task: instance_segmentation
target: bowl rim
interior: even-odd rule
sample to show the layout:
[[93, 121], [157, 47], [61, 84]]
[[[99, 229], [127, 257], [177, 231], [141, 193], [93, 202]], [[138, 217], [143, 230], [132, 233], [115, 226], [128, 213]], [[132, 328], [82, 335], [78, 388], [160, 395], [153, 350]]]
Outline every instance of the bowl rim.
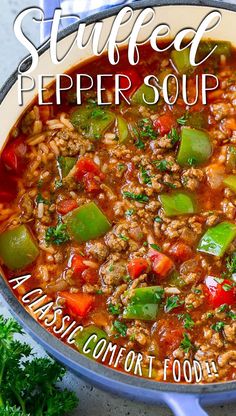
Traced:
[[[94, 380], [102, 386], [112, 384], [121, 391], [125, 392], [127, 388], [134, 393], [141, 390], [152, 395], [156, 392], [166, 392], [202, 395], [206, 393], [210, 394], [230, 392], [236, 389], [236, 381], [201, 384], [179, 384], [175, 383], [154, 381], [140, 377], [132, 376], [127, 373], [118, 371], [90, 359], [75, 350], [53, 335], [34, 319], [19, 301], [6, 281], [4, 277], [0, 275], [0, 292], [6, 305], [10, 307], [10, 311], [32, 337], [50, 354], [51, 354], [70, 369], [90, 381]], [[218, 0], [169, 0], [140, 0], [134, 3], [128, 4], [133, 10], [137, 10], [147, 7], [195, 6], [200, 7], [211, 7], [236, 12], [236, 5], [229, 3], [223, 3]], [[64, 29], [58, 34], [58, 42], [77, 30], [79, 23], [83, 22], [89, 24], [114, 16], [123, 6], [117, 6], [95, 14], [79, 21]], [[10, 90], [17, 80], [17, 69], [10, 76], [3, 85], [0, 91], [0, 105]], [[41, 47], [38, 55], [42, 55], [49, 47], [46, 41]], [[27, 67], [29, 60], [29, 56], [24, 65]]]

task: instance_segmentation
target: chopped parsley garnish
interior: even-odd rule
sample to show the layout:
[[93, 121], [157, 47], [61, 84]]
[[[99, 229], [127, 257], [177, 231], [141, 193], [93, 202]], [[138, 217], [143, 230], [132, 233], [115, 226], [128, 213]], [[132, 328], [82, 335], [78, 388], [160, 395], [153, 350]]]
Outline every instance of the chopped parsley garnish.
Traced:
[[60, 180], [55, 180], [55, 188], [58, 189], [62, 187], [63, 186], [63, 182]]
[[189, 353], [190, 350], [193, 349], [193, 346], [190, 339], [188, 334], [186, 333], [184, 333], [183, 339], [180, 344], [180, 348], [186, 353]]
[[42, 203], [46, 205], [50, 205], [50, 201], [44, 198], [41, 193], [39, 193], [36, 198], [36, 202], [37, 204]]
[[58, 246], [67, 242], [70, 240], [69, 234], [67, 232], [66, 224], [60, 223], [55, 226], [52, 226], [47, 229], [45, 235], [45, 241], [49, 244], [53, 244], [58, 245]]
[[234, 320], [236, 319], [236, 313], [232, 312], [234, 311], [229, 311], [227, 314], [228, 317]]
[[154, 222], [161, 223], [164, 221], [158, 216], [154, 218]]
[[216, 323], [211, 326], [211, 328], [217, 332], [220, 332], [224, 329], [225, 323], [221, 321], [220, 321]]
[[163, 159], [159, 161], [155, 161], [154, 163], [157, 169], [158, 169], [162, 172], [166, 171], [171, 167], [171, 163], [168, 161], [164, 159]]
[[173, 143], [173, 145], [176, 144], [178, 142], [180, 138], [178, 133], [176, 129], [174, 128], [172, 128], [170, 132], [169, 132], [167, 137], [170, 139], [172, 145]]
[[236, 273], [236, 254], [235, 252], [232, 256], [228, 256], [226, 260], [226, 265], [227, 271], [228, 273], [226, 274], [231, 275], [235, 273]]
[[109, 313], [113, 314], [114, 315], [119, 315], [121, 312], [120, 306], [118, 305], [114, 305], [110, 303], [108, 306], [108, 309]]
[[145, 148], [145, 144], [144, 143], [140, 138], [138, 135], [136, 142], [135, 140], [135, 145], [138, 149], [142, 149], [141, 150]]
[[219, 312], [225, 312], [228, 308], [228, 304], [222, 304], [217, 310], [217, 312], [221, 313]]
[[131, 199], [137, 201], [141, 203], [145, 203], [149, 201], [149, 197], [147, 195], [143, 194], [136, 194], [131, 192], [125, 191], [124, 190], [123, 194], [126, 198]]
[[184, 314], [178, 314], [178, 318], [179, 320], [183, 320], [184, 328], [187, 329], [192, 329], [194, 327], [195, 323], [191, 317], [188, 313]]
[[179, 307], [179, 306], [183, 305], [184, 302], [180, 300], [178, 295], [173, 295], [175, 296], [168, 297], [165, 306], [165, 312], [167, 312], [167, 313], [174, 309]]
[[126, 324], [120, 321], [116, 320], [115, 322], [114, 320], [113, 327], [122, 337], [126, 337], [127, 333], [127, 328]]
[[186, 114], [177, 119], [177, 123], [181, 125], [182, 126], [186, 124], [188, 119], [188, 114]]
[[150, 185], [152, 184], [151, 177], [146, 169], [142, 166], [140, 166], [141, 175], [142, 181], [144, 184]]
[[149, 119], [144, 119], [139, 122], [139, 127], [141, 128], [140, 133], [139, 133], [141, 137], [148, 138], [151, 140], [155, 140], [157, 138], [157, 134], [155, 130], [154, 130], [152, 125]]
[[198, 294], [202, 294], [202, 290], [195, 288], [193, 288], [193, 293]]
[[135, 210], [133, 209], [128, 209], [127, 211], [126, 209], [125, 215], [128, 216], [132, 216], [135, 212]]
[[171, 188], [172, 189], [176, 189], [176, 185], [169, 182], [164, 181], [160, 181], [161, 183]]
[[150, 247], [154, 249], [154, 250], [161, 251], [161, 247], [156, 244], [150, 244]]
[[126, 167], [125, 164], [121, 163], [118, 164], [118, 169], [119, 171], [123, 171]]
[[130, 238], [124, 235], [120, 234], [119, 233], [119, 238], [123, 240], [124, 241], [128, 241], [129, 239]]

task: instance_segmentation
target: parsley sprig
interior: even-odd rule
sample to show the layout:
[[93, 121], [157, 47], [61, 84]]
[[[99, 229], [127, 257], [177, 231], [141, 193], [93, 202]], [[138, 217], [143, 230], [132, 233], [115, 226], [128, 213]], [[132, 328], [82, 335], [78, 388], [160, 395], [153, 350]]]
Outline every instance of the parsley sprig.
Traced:
[[49, 244], [60, 245], [69, 241], [70, 239], [69, 235], [67, 231], [66, 225], [61, 222], [54, 226], [48, 227], [45, 234], [45, 241]]
[[70, 414], [78, 404], [78, 400], [73, 392], [66, 390], [60, 390], [57, 384], [65, 375], [65, 370], [61, 365], [49, 358], [35, 358], [31, 359], [32, 351], [31, 347], [27, 344], [15, 339], [15, 335], [22, 335], [23, 332], [19, 324], [12, 319], [5, 319], [0, 315], [0, 353], [1, 357], [0, 362], [0, 416], [27, 416], [31, 415], [44, 416], [62, 416], [66, 414]]
[[143, 194], [136, 194], [132, 192], [124, 191], [123, 194], [126, 198], [131, 199], [137, 201], [141, 203], [145, 203], [149, 201], [149, 197], [147, 195]]

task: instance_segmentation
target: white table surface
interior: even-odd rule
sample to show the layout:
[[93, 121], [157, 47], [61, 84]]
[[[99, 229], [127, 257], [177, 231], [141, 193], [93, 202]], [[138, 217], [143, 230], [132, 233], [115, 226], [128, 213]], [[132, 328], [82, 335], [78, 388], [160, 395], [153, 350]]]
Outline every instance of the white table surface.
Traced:
[[[69, 373], [68, 373], [63, 383], [63, 385], [77, 392], [80, 401], [79, 406], [73, 415], [86, 416], [138, 416], [170, 416], [171, 412], [165, 408], [138, 403], [121, 398], [101, 391], [83, 382], [83, 381]], [[21, 58], [25, 56], [26, 52], [15, 37], [13, 30], [13, 22], [19, 11], [27, 7], [38, 6], [39, 2], [36, 0], [0, 0], [1, 11], [0, 16], [0, 87], [7, 78], [15, 69]], [[208, 409], [210, 416], [236, 416], [236, 404], [224, 405], [216, 407], [212, 407]], [[27, 24], [26, 34], [38, 44], [39, 40], [38, 34], [34, 31], [31, 24]], [[40, 355], [44, 354], [42, 348], [35, 343], [28, 335], [26, 340], [33, 346], [35, 351]], [[0, 313], [6, 316], [10, 316], [9, 311], [2, 305], [0, 296]], [[230, 2], [236, 3], [234, 0]]]

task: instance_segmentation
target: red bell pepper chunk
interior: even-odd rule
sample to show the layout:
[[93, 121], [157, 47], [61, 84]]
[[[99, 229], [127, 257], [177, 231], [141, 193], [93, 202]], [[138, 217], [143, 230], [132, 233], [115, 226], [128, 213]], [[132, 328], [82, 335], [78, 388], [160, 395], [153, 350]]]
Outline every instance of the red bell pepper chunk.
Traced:
[[49, 120], [50, 119], [51, 111], [51, 107], [48, 105], [41, 105], [43, 106], [39, 106], [39, 110], [40, 120], [43, 122], [45, 122]]
[[208, 297], [209, 301], [214, 308], [216, 308], [223, 304], [232, 305], [236, 303], [236, 294], [234, 284], [232, 281], [225, 279], [221, 281], [221, 279], [218, 280], [217, 278], [210, 276], [208, 276], [205, 280], [206, 289], [206, 293]]
[[169, 113], [161, 116], [153, 121], [153, 125], [154, 129], [158, 131], [161, 135], [164, 135], [170, 132], [170, 131], [173, 127], [175, 125], [175, 121], [171, 113]]
[[[120, 72], [121, 75], [126, 75], [128, 78], [124, 77], [120, 77], [120, 88], [125, 90], [122, 91], [122, 92], [125, 97], [129, 99], [137, 89], [141, 86], [142, 82], [139, 73], [132, 69], [129, 70]], [[130, 82], [129, 83], [129, 79], [130, 79]], [[131, 86], [130, 83], [131, 81]]]
[[192, 250], [191, 249], [187, 244], [181, 242], [177, 242], [179, 243], [175, 243], [170, 249], [169, 252], [174, 259], [179, 262], [183, 262], [191, 258], [192, 254]]
[[148, 267], [148, 262], [146, 259], [142, 258], [134, 258], [136, 259], [132, 259], [128, 264], [127, 269], [128, 267], [128, 272], [131, 278], [134, 279], [138, 278], [141, 274], [147, 271]]
[[76, 164], [75, 179], [79, 181], [82, 181], [84, 177], [87, 173], [91, 173], [95, 176], [97, 176], [101, 179], [104, 179], [104, 175], [101, 171], [98, 165], [92, 160], [86, 157], [83, 157], [79, 159]]
[[9, 143], [4, 149], [1, 156], [1, 159], [4, 164], [8, 169], [13, 171], [17, 173], [22, 169], [24, 164], [24, 160], [27, 150], [27, 146], [24, 142], [22, 138], [19, 138]]
[[95, 301], [95, 297], [89, 294], [83, 293], [78, 293], [60, 292], [59, 295], [60, 296], [66, 300], [66, 304], [71, 313], [78, 316], [82, 318], [87, 316], [89, 312], [92, 308], [94, 305]]
[[164, 278], [172, 271], [174, 267], [174, 263], [173, 262], [169, 257], [164, 254], [159, 252], [153, 249], [149, 251], [149, 257], [151, 258], [152, 264], [152, 269], [154, 273], [158, 275], [159, 278]]
[[66, 200], [60, 201], [57, 206], [57, 212], [63, 215], [67, 214], [69, 212], [78, 207], [78, 206], [77, 202], [73, 199], [68, 199]]
[[88, 266], [85, 265], [83, 261], [86, 259], [82, 256], [78, 254], [74, 254], [71, 261], [71, 267], [75, 275], [80, 276], [87, 268], [88, 270]]

